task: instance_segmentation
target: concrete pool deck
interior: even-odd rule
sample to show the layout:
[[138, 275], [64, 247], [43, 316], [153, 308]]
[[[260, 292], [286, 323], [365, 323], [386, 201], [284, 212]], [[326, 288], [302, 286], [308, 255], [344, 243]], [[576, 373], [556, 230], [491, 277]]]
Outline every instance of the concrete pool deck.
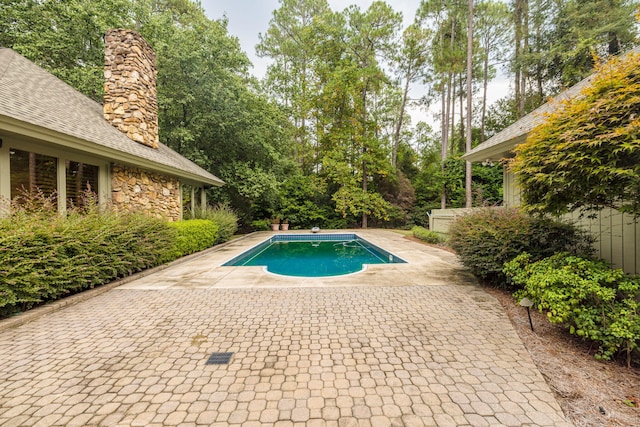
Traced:
[[[374, 265], [359, 274], [330, 278], [291, 278], [267, 274], [259, 267], [222, 267], [218, 266], [272, 234], [259, 233], [232, 242], [218, 249], [133, 281], [95, 297], [15, 327], [0, 329], [0, 425], [5, 426], [198, 426], [496, 426], [571, 426], [497, 301], [482, 290], [451, 253], [405, 239], [400, 234], [382, 230], [355, 231], [358, 235], [406, 260], [407, 264]], [[205, 365], [213, 352], [234, 352], [229, 365]]]

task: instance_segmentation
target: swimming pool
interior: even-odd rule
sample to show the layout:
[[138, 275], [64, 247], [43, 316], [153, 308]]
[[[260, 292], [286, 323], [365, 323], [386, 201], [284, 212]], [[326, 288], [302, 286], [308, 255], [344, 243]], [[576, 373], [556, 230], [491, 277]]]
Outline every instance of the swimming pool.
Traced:
[[268, 272], [282, 275], [300, 277], [325, 277], [349, 274], [364, 270], [368, 264], [406, 263], [402, 259], [352, 233], [341, 234], [295, 234], [277, 235], [257, 245], [225, 263], [221, 266], [264, 266]]

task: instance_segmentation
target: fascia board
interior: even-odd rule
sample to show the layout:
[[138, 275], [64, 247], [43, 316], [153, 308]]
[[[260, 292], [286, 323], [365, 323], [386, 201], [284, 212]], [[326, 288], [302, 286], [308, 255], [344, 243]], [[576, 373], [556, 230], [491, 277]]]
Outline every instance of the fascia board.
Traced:
[[525, 134], [499, 143], [478, 151], [472, 151], [466, 154], [462, 155], [462, 159], [473, 162], [482, 162], [486, 160], [490, 160], [496, 162], [508, 157], [512, 150], [518, 145], [525, 142], [528, 134]]

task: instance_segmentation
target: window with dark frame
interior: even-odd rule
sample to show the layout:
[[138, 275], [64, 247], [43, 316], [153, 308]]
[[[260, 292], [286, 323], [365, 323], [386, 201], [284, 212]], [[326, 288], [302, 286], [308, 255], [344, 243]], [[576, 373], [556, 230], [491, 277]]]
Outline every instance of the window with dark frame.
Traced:
[[[11, 148], [10, 153], [10, 175], [11, 199], [15, 200], [23, 196], [29, 196], [39, 193], [55, 203], [57, 199], [58, 179], [57, 170], [58, 158]], [[90, 200], [94, 203], [98, 203], [99, 166], [69, 160], [65, 161], [65, 183], [67, 208], [82, 207]]]
[[46, 197], [51, 197], [55, 198], [57, 191], [57, 159], [53, 157], [40, 154], [14, 149], [10, 149], [10, 175], [11, 199], [13, 200], [21, 196], [32, 194], [40, 192]]
[[91, 200], [92, 203], [98, 203], [98, 185], [99, 167], [83, 163], [72, 161], [66, 161], [66, 186], [67, 208], [76, 207], [82, 207]]

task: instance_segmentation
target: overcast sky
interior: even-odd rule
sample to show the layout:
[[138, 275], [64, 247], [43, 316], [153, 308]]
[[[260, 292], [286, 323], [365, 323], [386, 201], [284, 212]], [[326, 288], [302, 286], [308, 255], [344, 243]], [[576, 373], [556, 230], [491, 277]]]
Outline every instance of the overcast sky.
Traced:
[[[279, 7], [279, 0], [202, 0], [202, 4], [208, 17], [212, 19], [219, 19], [226, 15], [228, 19], [228, 29], [230, 34], [239, 38], [242, 48], [248, 55], [254, 66], [253, 74], [260, 78], [264, 76], [268, 62], [268, 58], [258, 58], [255, 53], [255, 47], [259, 41], [259, 33], [264, 34], [268, 28], [269, 22], [272, 17], [272, 12]], [[387, 2], [397, 11], [402, 12], [405, 26], [412, 22], [421, 0], [393, 0]], [[365, 10], [374, 0], [328, 0], [331, 9], [335, 11], [343, 10], [353, 3]]]
[[[254, 66], [252, 72], [257, 77], [264, 77], [269, 62], [269, 58], [258, 58], [255, 53], [255, 47], [259, 41], [259, 34], [266, 32], [274, 10], [279, 7], [279, 0], [200, 0], [209, 19], [219, 19], [226, 15], [228, 19], [228, 30], [231, 35], [238, 37], [242, 48], [247, 54]], [[394, 10], [402, 13], [405, 26], [409, 25], [414, 19], [420, 0], [387, 0]], [[365, 11], [374, 0], [327, 0], [333, 11], [342, 11], [350, 5], [355, 4]], [[430, 111], [413, 107], [410, 111], [414, 125], [417, 121], [423, 120], [435, 127], [436, 125], [432, 115], [437, 114], [438, 105], [434, 105]], [[508, 83], [504, 79], [493, 82], [489, 91], [489, 103], [503, 96], [508, 89]], [[412, 98], [417, 98], [424, 94], [424, 88], [415, 88], [411, 94]]]

